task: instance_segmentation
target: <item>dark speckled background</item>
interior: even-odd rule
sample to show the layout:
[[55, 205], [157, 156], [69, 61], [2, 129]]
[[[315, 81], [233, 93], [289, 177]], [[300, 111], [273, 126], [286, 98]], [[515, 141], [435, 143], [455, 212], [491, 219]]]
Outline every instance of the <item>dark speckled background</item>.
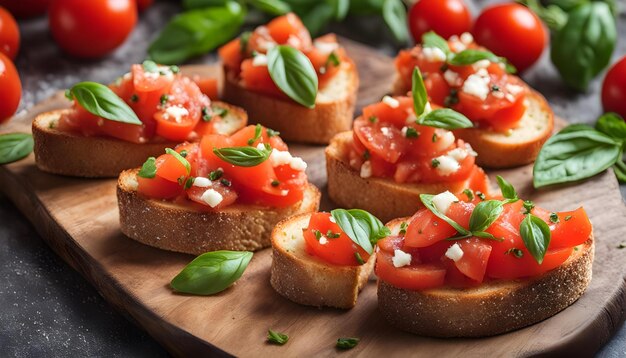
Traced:
[[[23, 357], [56, 356], [121, 356], [158, 357], [167, 355], [163, 348], [143, 331], [111, 308], [87, 282], [60, 259], [45, 245], [32, 226], [5, 197], [0, 196], [0, 332], [0, 356]], [[82, 80], [89, 80], [107, 83], [126, 71], [130, 64], [144, 60], [147, 42], [179, 8], [176, 2], [158, 2], [141, 16], [138, 25], [127, 42], [110, 56], [98, 61], [80, 61], [63, 56], [49, 36], [46, 18], [21, 21], [22, 46], [16, 64], [20, 73], [24, 89], [21, 110], [25, 110], [59, 90]], [[568, 90], [562, 85], [545, 52], [540, 64], [523, 76], [529, 83], [546, 95], [556, 114], [573, 122], [593, 122], [601, 112], [599, 93], [602, 75], [594, 82], [587, 93], [580, 94]], [[369, 44], [391, 55], [395, 52], [379, 20], [359, 18], [336, 26], [332, 30], [346, 37]], [[622, 327], [617, 334], [597, 356], [603, 357], [626, 357], [626, 326]], [[622, 8], [618, 22], [620, 37], [618, 47], [614, 55], [616, 59], [626, 54], [626, 1], [618, 0]], [[496, 1], [472, 1], [473, 10]], [[193, 62], [211, 62], [215, 56], [208, 55]], [[622, 195], [626, 196], [626, 186], [621, 186]]]

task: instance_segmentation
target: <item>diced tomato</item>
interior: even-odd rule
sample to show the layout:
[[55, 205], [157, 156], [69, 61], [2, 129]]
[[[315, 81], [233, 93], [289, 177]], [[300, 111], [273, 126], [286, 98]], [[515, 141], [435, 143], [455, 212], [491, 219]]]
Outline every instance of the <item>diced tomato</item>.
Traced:
[[271, 37], [279, 44], [288, 44], [298, 49], [304, 49], [310, 47], [312, 43], [311, 37], [307, 29], [298, 16], [292, 13], [288, 13], [288, 14], [275, 18], [267, 24], [267, 28]]
[[394, 126], [383, 122], [370, 123], [363, 119], [354, 122], [354, 130], [359, 140], [371, 153], [376, 155], [390, 163], [396, 163], [408, 145], [408, 139], [402, 134], [401, 130]]
[[444, 78], [443, 75], [437, 72], [428, 73], [424, 80], [425, 87], [427, 91], [429, 99], [433, 103], [438, 105], [443, 106], [446, 101], [446, 99], [450, 94], [450, 87], [447, 82]]
[[413, 102], [411, 98], [403, 96], [392, 97], [399, 102], [398, 107], [393, 107], [386, 103], [381, 102], [364, 107], [362, 117], [364, 120], [371, 121], [375, 120], [378, 122], [393, 124], [397, 127], [402, 128], [406, 123], [407, 119], [410, 115], [414, 115], [413, 108]]
[[446, 270], [442, 263], [434, 264], [423, 264], [406, 266], [398, 268], [394, 266], [392, 261], [393, 255], [384, 251], [378, 251], [375, 269], [376, 275], [383, 281], [396, 287], [409, 290], [423, 290], [438, 287], [444, 284], [446, 274]]
[[193, 80], [199, 88], [201, 92], [207, 96], [212, 100], [219, 100], [219, 93], [218, 80], [215, 78], [194, 76]]
[[145, 92], [152, 92], [161, 90], [163, 92], [167, 92], [168, 89], [173, 83], [175, 76], [171, 75], [162, 75], [157, 72], [149, 72], [145, 71], [143, 65], [139, 64], [135, 64], [131, 66], [133, 78], [133, 84], [136, 91], [140, 93]]
[[287, 98], [285, 94], [277, 87], [270, 76], [267, 66], [254, 66], [251, 59], [247, 59], [242, 62], [240, 75], [244, 85], [249, 90], [274, 96], [278, 98]]
[[399, 235], [390, 235], [378, 241], [377, 245], [380, 250], [393, 254], [396, 249], [402, 249], [403, 244], [404, 240], [404, 237]]
[[169, 181], [178, 183], [182, 185], [187, 177], [190, 173], [180, 160], [179, 160], [170, 154], [163, 154], [156, 159], [156, 164], [157, 170], [156, 175], [160, 177]]
[[558, 223], [554, 224], [547, 220], [548, 224], [550, 224], [551, 232], [551, 241], [548, 249], [553, 249], [576, 246], [585, 243], [589, 238], [592, 232], [592, 225], [584, 209], [582, 207], [572, 211], [556, 213], [559, 219]]
[[[303, 229], [303, 233], [306, 244], [306, 249], [309, 254], [316, 256], [332, 264], [339, 265], [360, 265], [355, 255], [358, 253], [363, 260], [367, 261], [370, 255], [352, 241], [341, 229], [337, 224], [330, 221], [330, 214], [325, 212], [321, 212], [312, 214], [307, 228]], [[340, 237], [332, 237], [338, 233]]]
[[[233, 204], [237, 199], [237, 193], [229, 188], [223, 185], [216, 182], [209, 188], [192, 187], [186, 192], [189, 199], [197, 203], [201, 204], [214, 211], [218, 211]], [[210, 207], [209, 204], [202, 199], [203, 194], [210, 189], [217, 191], [222, 197], [222, 201], [214, 207]]]
[[240, 37], [232, 40], [218, 49], [218, 54], [222, 61], [229, 71], [236, 71], [235, 73], [239, 74], [240, 65], [243, 59], [243, 52], [241, 46], [241, 42]]
[[470, 238], [468, 239], [460, 240], [456, 242], [460, 247], [463, 252], [463, 254], [461, 258], [455, 262], [455, 265], [458, 270], [468, 277], [478, 282], [482, 282], [486, 271], [489, 258], [492, 248], [489, 244], [482, 240], [475, 238]]
[[[407, 246], [420, 248], [429, 246], [437, 242], [454, 236], [457, 231], [446, 222], [438, 218], [429, 209], [421, 209], [412, 217], [409, 223], [405, 239], [405, 245]], [[474, 207], [472, 203], [458, 202], [450, 205], [449, 209], [445, 214], [460, 225], [467, 229], [469, 226], [469, 218]]]
[[137, 176], [138, 186], [138, 192], [150, 198], [159, 199], [171, 199], [183, 194], [183, 187], [176, 182], [170, 181], [159, 176], [155, 176], [154, 178], [145, 178]]

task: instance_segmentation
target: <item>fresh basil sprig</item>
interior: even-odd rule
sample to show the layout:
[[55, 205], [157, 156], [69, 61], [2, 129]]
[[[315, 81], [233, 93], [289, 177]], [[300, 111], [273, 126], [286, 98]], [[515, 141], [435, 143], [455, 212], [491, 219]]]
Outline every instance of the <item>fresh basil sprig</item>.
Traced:
[[551, 232], [549, 227], [541, 218], [529, 213], [522, 221], [520, 225], [520, 235], [527, 249], [539, 264], [542, 263], [549, 245], [551, 237]]
[[447, 56], [451, 56], [451, 51], [447, 41], [442, 37], [438, 35], [432, 31], [430, 31], [422, 35], [422, 46], [424, 47], [437, 48], [441, 50]]
[[199, 256], [189, 263], [171, 282], [171, 286], [175, 291], [199, 295], [210, 295], [221, 292], [227, 288], [241, 277], [248, 265], [253, 255], [253, 252], [239, 251], [227, 251], [224, 250], [205, 253]]
[[248, 146], [246, 147], [236, 147], [214, 148], [213, 151], [219, 158], [233, 165], [243, 167], [252, 167], [258, 165], [267, 160], [270, 156], [272, 151], [268, 144], [264, 149], [260, 149]]
[[598, 120], [595, 126], [596, 130], [597, 130], [609, 136], [622, 143], [626, 143], [626, 122], [618, 113], [609, 112], [602, 115]]
[[247, 143], [249, 144], [247, 145], [252, 145], [261, 137], [262, 131], [262, 126], [261, 124], [257, 124], [255, 128], [255, 132], [254, 137], [249, 139]]
[[288, 342], [289, 338], [290, 337], [286, 334], [279, 332], [274, 331], [270, 328], [268, 331], [267, 341], [274, 344], [283, 345]]
[[491, 226], [498, 218], [503, 211], [503, 207], [504, 203], [498, 200], [485, 200], [487, 201], [482, 201], [477, 204], [471, 214], [469, 224], [469, 230], [473, 232], [481, 232], [485, 230]]
[[182, 62], [191, 57], [206, 53], [214, 49], [234, 37], [243, 23], [246, 12], [245, 8], [236, 1], [226, 1], [224, 5], [189, 11], [179, 14], [172, 19], [150, 45], [148, 51], [151, 58], [157, 62], [164, 64], [176, 64]]
[[617, 32], [615, 19], [608, 4], [601, 1], [590, 1], [574, 8], [569, 14], [566, 24], [554, 33], [551, 43], [551, 60], [558, 70], [565, 83], [573, 88], [583, 91], [587, 88], [590, 81], [596, 76], [609, 64], [617, 39]]
[[402, 0], [383, 0], [382, 9], [383, 19], [393, 34], [397, 41], [403, 43], [408, 40], [408, 29], [406, 25], [407, 24], [406, 9]]
[[277, 86], [282, 91], [293, 100], [309, 108], [314, 108], [318, 89], [318, 78], [314, 68], [310, 60], [300, 51], [290, 46], [284, 45], [276, 46], [269, 50], [267, 54], [268, 64], [268, 70], [273, 81]]
[[564, 129], [549, 139], [540, 150], [533, 168], [533, 186], [537, 188], [555, 184], [568, 183], [588, 178], [601, 172], [621, 160], [622, 143], [588, 126], [582, 125], [574, 125]]
[[517, 71], [514, 66], [509, 63], [505, 58], [497, 56], [491, 52], [486, 50], [467, 49], [453, 55], [449, 58], [448, 63], [455, 66], [459, 66], [470, 65], [482, 60], [487, 60], [494, 63], [503, 63], [505, 66], [505, 70], [509, 73], [514, 73]]
[[432, 212], [433, 214], [446, 222], [456, 230], [461, 237], [466, 238], [471, 236], [471, 232], [463, 227], [459, 224], [447, 216], [443, 213], [439, 211], [432, 201], [435, 195], [429, 194], [420, 194], [420, 199], [426, 208]]
[[512, 184], [499, 175], [496, 176], [496, 177], [498, 185], [501, 191], [504, 198], [507, 199], [507, 203], [512, 203], [518, 201], [519, 199], [518, 195], [515, 189]]
[[155, 177], [157, 172], [156, 161], [155, 157], [149, 157], [144, 163], [139, 171], [137, 175], [140, 177], [150, 179]]
[[428, 102], [427, 94], [424, 82], [419, 68], [415, 67], [412, 76], [412, 93], [415, 113], [417, 117], [416, 124], [451, 130], [454, 129], [469, 128], [473, 127], [473, 123], [466, 117], [464, 115], [449, 108], [437, 109], [424, 114], [424, 111]]
[[0, 164], [6, 164], [17, 161], [26, 157], [32, 152], [34, 144], [33, 138], [31, 134], [23, 133], [9, 133], [0, 135]]
[[378, 240], [382, 239], [390, 234], [390, 230], [382, 224], [380, 220], [368, 212], [360, 209], [352, 209], [348, 210], [342, 209], [336, 209], [331, 211], [331, 215], [337, 224], [346, 234], [351, 240], [365, 250], [369, 254], [373, 254], [373, 248], [376, 244]]
[[338, 338], [337, 340], [336, 347], [340, 349], [345, 350], [351, 349], [357, 346], [360, 340], [359, 338], [351, 337], [346, 337], [344, 338]]
[[132, 109], [118, 96], [108, 87], [98, 83], [92, 82], [80, 82], [72, 87], [67, 94], [77, 101], [81, 106], [90, 113], [102, 118], [118, 122], [136, 125], [142, 125], [142, 123]]
[[186, 159], [177, 152], [174, 150], [170, 148], [166, 148], [165, 151], [166, 153], [171, 155], [179, 161], [185, 168], [187, 175], [189, 175], [191, 171], [191, 166], [188, 160]]

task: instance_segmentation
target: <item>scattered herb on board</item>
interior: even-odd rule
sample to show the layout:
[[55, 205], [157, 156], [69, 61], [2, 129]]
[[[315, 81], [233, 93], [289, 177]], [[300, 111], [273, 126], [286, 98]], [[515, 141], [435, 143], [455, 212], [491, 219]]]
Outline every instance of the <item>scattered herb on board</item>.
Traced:
[[360, 340], [359, 338], [349, 337], [345, 337], [347, 338], [338, 338], [336, 343], [336, 347], [339, 349], [346, 350], [351, 349], [357, 346]]
[[269, 328], [267, 338], [267, 342], [270, 343], [279, 345], [283, 345], [288, 342], [289, 338], [290, 337], [286, 334], [279, 332], [274, 331], [270, 329]]

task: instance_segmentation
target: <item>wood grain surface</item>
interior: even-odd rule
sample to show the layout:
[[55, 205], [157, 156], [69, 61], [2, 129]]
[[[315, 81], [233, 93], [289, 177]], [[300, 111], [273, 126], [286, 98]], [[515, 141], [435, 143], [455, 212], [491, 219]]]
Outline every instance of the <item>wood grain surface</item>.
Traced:
[[[596, 239], [596, 258], [593, 269], [593, 279], [586, 293], [574, 304], [555, 316], [537, 324], [508, 334], [482, 339], [431, 339], [400, 332], [383, 321], [377, 310], [375, 281], [371, 281], [363, 291], [355, 308], [349, 311], [304, 307], [288, 301], [273, 291], [269, 283], [270, 249], [256, 253], [245, 274], [234, 286], [219, 294], [208, 297], [173, 294], [168, 285], [170, 280], [191, 260], [191, 256], [162, 251], [138, 243], [123, 236], [119, 229], [114, 180], [86, 180], [50, 175], [37, 171], [32, 155], [27, 160], [0, 167], [0, 187], [33, 224], [47, 243], [66, 261], [89, 280], [107, 300], [144, 328], [176, 356], [204, 353], [243, 356], [333, 356], [339, 354], [334, 345], [337, 338], [350, 336], [361, 337], [361, 342], [356, 348], [340, 355], [435, 356], [475, 356], [590, 355], [601, 347], [623, 322], [626, 303], [626, 251], [617, 248], [626, 238], [626, 211], [613, 173], [609, 171], [581, 184], [536, 192], [531, 186], [531, 166], [489, 173], [503, 175], [517, 187], [521, 195], [551, 210], [571, 210], [583, 204], [593, 222]], [[380, 99], [389, 89], [393, 72], [392, 59], [349, 41], [343, 41], [352, 57], [356, 60], [362, 82], [357, 108]], [[295, 146], [291, 149], [309, 163], [308, 174], [312, 182], [325, 191], [325, 167], [322, 147]], [[60, 94], [36, 106], [13, 121], [6, 130], [28, 131], [30, 122], [37, 113], [69, 105]], [[290, 334], [290, 340], [284, 347], [264, 343], [268, 328]], [[186, 70], [206, 72], [217, 69], [211, 66]], [[321, 208], [330, 209], [333, 205], [324, 197]]]

